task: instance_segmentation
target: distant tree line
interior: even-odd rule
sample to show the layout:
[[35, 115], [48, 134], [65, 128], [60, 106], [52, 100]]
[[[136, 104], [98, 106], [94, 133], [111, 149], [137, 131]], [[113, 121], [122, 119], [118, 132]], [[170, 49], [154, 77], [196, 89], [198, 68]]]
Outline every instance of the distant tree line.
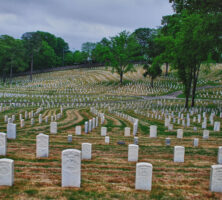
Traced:
[[169, 65], [178, 72], [179, 77], [184, 86], [184, 93], [186, 97], [185, 107], [189, 108], [189, 98], [192, 97], [191, 107], [195, 106], [195, 97], [198, 78], [201, 64], [206, 63], [206, 64], [220, 62], [222, 61], [222, 0], [168, 0], [172, 3], [175, 14], [162, 17], [162, 25], [158, 28], [154, 29], [148, 28], [140, 28], [131, 33], [124, 31], [113, 37], [109, 38], [104, 38], [98, 43], [87, 42], [83, 44], [81, 49], [74, 52], [70, 51], [68, 44], [61, 38], [49, 33], [39, 31], [35, 32], [29, 32], [22, 35], [21, 39], [15, 39], [7, 35], [0, 36], [0, 71], [4, 82], [7, 77], [11, 77], [14, 72], [30, 71], [30, 80], [32, 80], [32, 74], [33, 70], [38, 70], [77, 64], [92, 63], [97, 63], [112, 67], [113, 70], [119, 74], [121, 85], [123, 82], [123, 77], [124, 73], [134, 70], [133, 63], [138, 62], [143, 62], [145, 71], [143, 75], [151, 77], [151, 85], [153, 88], [153, 82], [155, 78], [162, 74], [161, 66], [165, 63], [166, 67], [165, 75], [168, 76], [168, 69]]

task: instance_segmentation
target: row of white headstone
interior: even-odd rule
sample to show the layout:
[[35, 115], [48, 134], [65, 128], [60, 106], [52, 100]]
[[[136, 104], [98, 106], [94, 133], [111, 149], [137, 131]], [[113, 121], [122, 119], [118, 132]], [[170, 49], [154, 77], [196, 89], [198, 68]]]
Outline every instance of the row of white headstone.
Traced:
[[[62, 184], [61, 182], [62, 187], [81, 187], [81, 159], [92, 159], [85, 155], [84, 150], [86, 153], [91, 151], [91, 144], [85, 143], [82, 146], [83, 152], [76, 149], [67, 149], [62, 151]], [[149, 163], [141, 162], [136, 164], [136, 172], [135, 185], [135, 189], [140, 190], [152, 190], [152, 176], [153, 166]], [[14, 162], [12, 159], [8, 159], [4, 158], [5, 159], [0, 159], [0, 186], [12, 186], [14, 182]], [[222, 172], [222, 165], [211, 165], [210, 186], [210, 190], [216, 192], [222, 192], [222, 178], [221, 180]]]

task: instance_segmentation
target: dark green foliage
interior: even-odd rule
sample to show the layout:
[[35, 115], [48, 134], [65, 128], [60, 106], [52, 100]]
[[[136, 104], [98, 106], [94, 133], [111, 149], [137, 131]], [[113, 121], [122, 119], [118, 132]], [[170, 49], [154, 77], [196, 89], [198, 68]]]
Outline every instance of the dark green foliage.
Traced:
[[139, 51], [139, 45], [134, 36], [129, 33], [125, 31], [123, 31], [118, 35], [114, 37], [111, 38], [110, 44], [109, 46], [103, 54], [107, 63], [106, 64], [112, 67], [113, 71], [117, 72], [120, 76], [120, 82], [122, 85], [123, 79], [123, 74], [128, 72], [134, 70], [133, 65], [133, 61], [135, 61], [140, 58], [138, 57], [140, 56]]

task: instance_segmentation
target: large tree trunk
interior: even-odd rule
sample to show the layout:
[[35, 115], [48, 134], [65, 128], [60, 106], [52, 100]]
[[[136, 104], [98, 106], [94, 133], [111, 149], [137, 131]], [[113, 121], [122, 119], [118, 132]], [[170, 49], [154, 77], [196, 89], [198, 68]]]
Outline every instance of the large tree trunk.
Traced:
[[10, 70], [10, 82], [12, 82], [12, 76], [13, 70], [12, 72], [13, 68], [12, 70], [12, 65], [11, 63]]
[[32, 81], [33, 67], [33, 52], [31, 58], [31, 63], [30, 76], [30, 81]]
[[186, 109], [188, 109], [189, 105], [189, 95], [186, 95], [185, 106]]
[[165, 76], [168, 76], [169, 63], [166, 63], [166, 67]]
[[151, 77], [151, 88], [153, 88], [153, 77]]
[[189, 107], [189, 97], [190, 97], [192, 82], [193, 78], [192, 74], [193, 76], [193, 69], [191, 69], [189, 78], [187, 80], [186, 78], [185, 92], [184, 91], [186, 99], [185, 104], [185, 108], [188, 109]]
[[120, 75], [120, 83], [122, 86], [123, 80], [123, 72], [121, 70]]
[[4, 70], [3, 73], [2, 78], [4, 84], [6, 81], [6, 72]]
[[193, 83], [192, 94], [192, 98], [191, 107], [194, 107], [195, 106], [195, 102], [196, 88], [198, 79], [200, 66], [196, 67], [198, 68], [195, 67], [193, 75], [194, 76], [193, 79]]

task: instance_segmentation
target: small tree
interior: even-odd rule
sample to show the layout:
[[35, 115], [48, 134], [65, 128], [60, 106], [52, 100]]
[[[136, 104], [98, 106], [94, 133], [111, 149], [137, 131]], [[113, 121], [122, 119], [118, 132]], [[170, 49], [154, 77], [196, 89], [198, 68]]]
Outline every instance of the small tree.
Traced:
[[144, 67], [145, 71], [146, 70], [144, 74], [143, 74], [145, 78], [148, 74], [150, 76], [151, 80], [151, 86], [153, 89], [153, 83], [154, 79], [158, 77], [162, 73], [161, 66], [158, 62], [159, 61], [155, 60], [152, 65], [145, 64]]
[[113, 71], [117, 72], [120, 76], [120, 84], [124, 83], [123, 82], [123, 75], [129, 71], [130, 71], [134, 70], [133, 63], [135, 61], [140, 58], [139, 57], [139, 45], [134, 36], [129, 33], [130, 32], [123, 31], [118, 35], [114, 37], [112, 37], [110, 42], [109, 53], [106, 54], [106, 58], [104, 59], [108, 62], [106, 64], [112, 67]]

